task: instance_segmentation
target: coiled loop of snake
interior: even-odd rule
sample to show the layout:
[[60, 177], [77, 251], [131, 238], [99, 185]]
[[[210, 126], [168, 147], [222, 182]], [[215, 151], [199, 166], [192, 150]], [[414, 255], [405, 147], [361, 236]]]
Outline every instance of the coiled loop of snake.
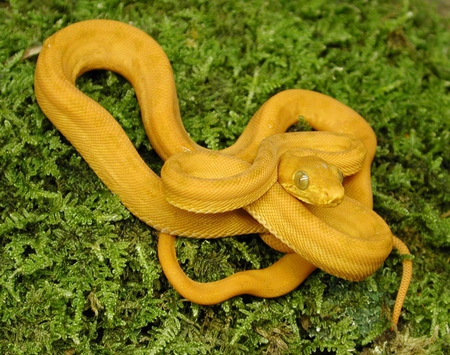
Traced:
[[[175, 154], [167, 160], [161, 171], [164, 190], [167, 200], [174, 206], [190, 211], [201, 213], [216, 213], [234, 210], [247, 206], [262, 196], [278, 180], [278, 166], [283, 164], [284, 175], [293, 175], [297, 171], [305, 168], [301, 163], [307, 161], [298, 158], [310, 156], [322, 158], [322, 164], [333, 164], [346, 176], [352, 175], [361, 170], [365, 159], [366, 149], [363, 143], [354, 136], [340, 133], [328, 132], [297, 132], [299, 133], [279, 134], [267, 137], [261, 142], [255, 159], [251, 164], [243, 160], [223, 153], [210, 151], [198, 151]], [[326, 189], [328, 185], [333, 185], [333, 181], [325, 174], [317, 174], [314, 184]], [[334, 142], [326, 145], [325, 142]]]
[[[91, 20], [68, 26], [47, 39], [38, 60], [35, 77], [35, 93], [40, 107], [61, 133], [70, 141], [99, 177], [133, 214], [149, 225], [162, 232], [160, 236], [161, 245], [159, 256], [166, 274], [177, 289], [195, 302], [210, 304], [221, 300], [220, 289], [218, 295], [199, 294], [201, 290], [187, 280], [178, 267], [173, 247], [173, 239], [166, 233], [197, 238], [211, 238], [244, 234], [270, 232], [297, 253], [287, 255], [268, 269], [246, 274], [246, 282], [239, 275], [226, 285], [233, 289], [227, 297], [244, 292], [267, 297], [274, 297], [288, 292], [297, 286], [316, 266], [337, 276], [352, 280], [361, 280], [376, 271], [391, 251], [394, 241], [400, 243], [392, 234], [384, 221], [372, 211], [372, 197], [370, 181], [370, 166], [375, 153], [376, 141], [373, 131], [364, 119], [350, 108], [327, 96], [306, 90], [287, 90], [276, 95], [266, 102], [252, 119], [236, 143], [221, 152], [249, 164], [255, 160], [259, 145], [266, 137], [283, 132], [301, 116], [315, 129], [352, 135], [361, 140], [368, 151], [360, 171], [344, 179], [346, 197], [338, 207], [327, 209], [304, 205], [285, 191], [278, 182], [273, 183], [261, 196], [241, 209], [221, 213], [205, 214], [194, 213], [177, 208], [167, 202], [162, 181], [144, 162], [120, 126], [107, 111], [76, 88], [75, 79], [88, 70], [105, 69], [117, 72], [130, 81], [134, 88], [140, 105], [144, 125], [152, 146], [162, 159], [167, 160], [170, 156], [187, 151], [203, 152], [208, 151], [192, 141], [182, 125], [171, 67], [166, 55], [157, 43], [145, 33], [131, 26], [119, 22], [106, 20]], [[332, 145], [332, 140], [327, 138], [318, 145]]]

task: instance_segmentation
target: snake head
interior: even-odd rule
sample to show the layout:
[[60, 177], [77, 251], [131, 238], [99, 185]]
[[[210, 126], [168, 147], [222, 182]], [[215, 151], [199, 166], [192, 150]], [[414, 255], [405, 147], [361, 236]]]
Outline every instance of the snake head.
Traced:
[[316, 156], [300, 156], [290, 152], [286, 152], [280, 159], [278, 171], [278, 180], [285, 190], [298, 199], [306, 203], [322, 207], [334, 207], [338, 205], [342, 202], [344, 197], [343, 176], [342, 172], [334, 165], [327, 162], [321, 158]]

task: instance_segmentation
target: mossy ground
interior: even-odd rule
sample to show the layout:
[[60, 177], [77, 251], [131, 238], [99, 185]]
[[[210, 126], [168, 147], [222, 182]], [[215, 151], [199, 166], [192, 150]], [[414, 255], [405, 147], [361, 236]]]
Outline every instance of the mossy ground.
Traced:
[[[91, 1], [46, 0], [33, 2], [18, 0], [0, 3], [0, 93], [0, 354], [384, 354], [450, 354], [450, 216], [450, 24], [437, 16], [432, 4], [416, 1], [229, 1]], [[202, 307], [183, 300], [166, 282], [156, 258], [156, 236], [153, 230], [133, 217], [97, 178], [69, 143], [58, 133], [38, 108], [32, 89], [36, 57], [21, 60], [23, 52], [70, 23], [91, 18], [109, 18], [131, 23], [149, 33], [162, 45], [173, 65], [184, 123], [192, 138], [211, 148], [220, 148], [232, 143], [261, 104], [278, 91], [295, 87], [321, 91], [351, 106], [369, 120], [380, 142], [373, 168], [375, 210], [388, 222], [395, 234], [409, 245], [414, 258], [414, 277], [400, 321], [398, 334], [387, 331], [401, 272], [400, 258], [394, 252], [379, 271], [360, 284], [347, 282], [317, 271], [294, 292], [273, 300], [241, 296], [212, 307]], [[187, 272], [197, 280], [212, 280], [245, 268], [265, 266], [277, 258], [256, 236], [209, 241], [179, 240], [178, 252]], [[161, 164], [150, 147], [138, 118], [139, 111], [131, 85], [113, 73], [99, 72], [85, 74], [78, 82], [81, 89], [109, 109], [122, 124], [140, 153], [154, 169]]]

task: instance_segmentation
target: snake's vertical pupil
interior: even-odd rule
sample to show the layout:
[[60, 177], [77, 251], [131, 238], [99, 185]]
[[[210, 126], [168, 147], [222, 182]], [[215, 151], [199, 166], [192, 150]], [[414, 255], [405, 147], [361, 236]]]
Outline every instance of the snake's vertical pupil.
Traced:
[[309, 184], [309, 178], [307, 174], [303, 171], [297, 171], [294, 176], [294, 182], [297, 187], [301, 190], [304, 190], [308, 188]]

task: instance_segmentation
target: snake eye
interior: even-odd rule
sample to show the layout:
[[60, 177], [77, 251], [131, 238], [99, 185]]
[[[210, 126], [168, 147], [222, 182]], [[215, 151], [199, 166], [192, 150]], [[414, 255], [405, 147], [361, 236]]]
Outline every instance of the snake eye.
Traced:
[[297, 187], [301, 190], [304, 190], [308, 188], [309, 184], [309, 178], [307, 174], [303, 171], [297, 171], [294, 176], [294, 182]]
[[342, 183], [344, 178], [342, 171], [338, 169], [338, 175], [340, 183]]

